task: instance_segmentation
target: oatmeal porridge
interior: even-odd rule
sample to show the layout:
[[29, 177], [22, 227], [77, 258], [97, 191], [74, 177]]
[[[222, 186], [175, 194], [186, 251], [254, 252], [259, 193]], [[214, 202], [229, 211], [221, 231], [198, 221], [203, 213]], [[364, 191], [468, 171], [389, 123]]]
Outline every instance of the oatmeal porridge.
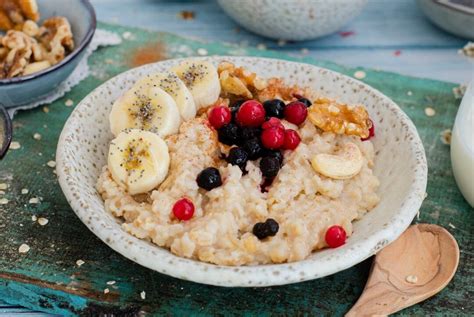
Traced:
[[374, 134], [374, 127], [364, 106], [342, 104], [303, 87], [291, 86], [276, 78], [264, 79], [249, 71], [229, 63], [222, 63], [217, 67], [205, 61], [187, 60], [167, 72], [152, 74], [138, 80], [134, 86], [116, 101], [110, 115], [111, 130], [116, 138], [110, 144], [108, 162], [98, 180], [97, 187], [104, 201], [106, 210], [122, 220], [122, 228], [138, 238], [147, 240], [179, 256], [221, 265], [250, 265], [299, 261], [322, 248], [341, 246], [352, 233], [352, 221], [359, 219], [376, 206], [379, 200], [377, 193], [379, 181], [372, 171], [375, 153], [370, 139]]

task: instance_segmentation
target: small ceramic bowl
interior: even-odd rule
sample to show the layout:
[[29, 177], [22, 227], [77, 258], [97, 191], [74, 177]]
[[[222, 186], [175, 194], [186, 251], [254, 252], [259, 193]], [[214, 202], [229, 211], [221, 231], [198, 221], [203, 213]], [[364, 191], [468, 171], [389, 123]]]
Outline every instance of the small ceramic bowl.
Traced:
[[112, 248], [126, 257], [146, 267], [171, 276], [201, 283], [224, 286], [264, 286], [286, 284], [318, 278], [343, 270], [364, 260], [397, 238], [408, 226], [416, 214], [424, 198], [427, 179], [427, 165], [423, 147], [414, 125], [406, 115], [395, 103], [378, 91], [354, 79], [332, 71], [306, 64], [271, 59], [248, 57], [216, 57], [203, 58], [217, 65], [220, 61], [226, 60], [255, 72], [265, 78], [275, 76], [283, 78], [288, 84], [307, 86], [324, 95], [348, 103], [360, 103], [365, 104], [376, 127], [376, 135], [373, 139], [376, 155], [374, 172], [380, 180], [379, 195], [381, 199], [376, 208], [354, 223], [354, 232], [345, 245], [335, 249], [327, 249], [313, 253], [306, 260], [282, 264], [234, 267], [215, 265], [179, 257], [165, 249], [130, 235], [122, 229], [120, 220], [105, 211], [103, 201], [96, 189], [97, 179], [106, 163], [109, 144], [113, 137], [110, 131], [108, 118], [113, 102], [133, 85], [135, 81], [146, 74], [167, 70], [181, 60], [169, 60], [130, 70], [111, 79], [100, 86], [82, 100], [75, 109], [63, 128], [58, 145], [56, 159], [59, 182], [67, 200], [75, 212], [91, 231]]
[[474, 40], [474, 0], [417, 0], [418, 4], [424, 13], [434, 24], [448, 32], [464, 38]]
[[260, 35], [279, 40], [306, 40], [313, 39], [330, 34], [338, 30], [359, 14], [368, 1], [366, 0], [275, 0], [270, 1], [262, 0], [218, 0], [219, 4], [228, 15], [243, 27]]
[[0, 99], [6, 108], [22, 105], [36, 101], [44, 97], [53, 90], [71, 74], [85, 54], [86, 50], [92, 39], [96, 28], [96, 18], [94, 9], [88, 0], [65, 1], [63, 0], [38, 0], [38, 5], [42, 20], [52, 16], [65, 16], [70, 22], [75, 43], [75, 49], [59, 63], [42, 71], [25, 76], [5, 79], [0, 79]]
[[10, 117], [5, 108], [0, 104], [0, 158], [1, 160], [6, 153], [8, 149], [12, 139], [12, 126]]

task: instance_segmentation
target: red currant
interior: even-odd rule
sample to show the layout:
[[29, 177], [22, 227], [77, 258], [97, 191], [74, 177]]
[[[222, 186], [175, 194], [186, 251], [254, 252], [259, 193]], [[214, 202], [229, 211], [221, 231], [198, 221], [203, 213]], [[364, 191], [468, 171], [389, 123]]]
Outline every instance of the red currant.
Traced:
[[282, 146], [284, 142], [284, 138], [285, 134], [284, 129], [277, 127], [274, 126], [269, 128], [262, 131], [261, 136], [262, 145], [266, 148], [269, 149], [278, 149]]
[[299, 125], [304, 122], [307, 116], [307, 108], [305, 104], [299, 101], [293, 101], [286, 106], [284, 110], [284, 115], [286, 120], [294, 124]]
[[231, 112], [229, 108], [225, 106], [217, 106], [213, 108], [212, 108], [209, 114], [208, 118], [210, 123], [215, 129], [219, 129], [223, 126], [231, 122]]
[[280, 120], [274, 117], [271, 117], [271, 118], [263, 123], [261, 127], [262, 127], [263, 130], [265, 130], [272, 127], [278, 127], [282, 129], [284, 129], [284, 127]]
[[172, 210], [175, 217], [181, 221], [185, 221], [191, 219], [193, 216], [195, 208], [193, 202], [190, 200], [186, 198], [182, 198], [175, 203]]
[[241, 126], [252, 127], [259, 127], [265, 120], [265, 110], [262, 104], [255, 100], [248, 100], [241, 105], [236, 115], [236, 120]]
[[365, 141], [370, 139], [375, 136], [375, 126], [372, 120], [370, 119], [369, 118], [370, 123], [368, 124], [370, 124], [369, 131], [369, 136], [366, 138], [361, 138], [361, 141]]
[[290, 129], [286, 129], [288, 130], [285, 130], [284, 138], [284, 142], [282, 148], [288, 150], [294, 150], [299, 144], [301, 140], [300, 136], [299, 135], [296, 130]]
[[343, 227], [336, 225], [335, 225], [328, 228], [325, 235], [325, 240], [329, 247], [332, 248], [336, 248], [345, 244], [346, 238], [346, 233]]

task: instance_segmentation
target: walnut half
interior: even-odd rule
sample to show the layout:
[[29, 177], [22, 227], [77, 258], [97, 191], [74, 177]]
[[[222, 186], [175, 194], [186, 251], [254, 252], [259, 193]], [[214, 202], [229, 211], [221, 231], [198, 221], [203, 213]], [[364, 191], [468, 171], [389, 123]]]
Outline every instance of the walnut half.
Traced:
[[313, 124], [324, 131], [338, 134], [355, 135], [366, 139], [369, 135], [370, 122], [368, 113], [363, 105], [357, 105], [353, 106], [341, 103], [337, 103], [335, 100], [326, 98], [319, 98], [314, 101], [312, 106], [308, 110], [308, 118]]

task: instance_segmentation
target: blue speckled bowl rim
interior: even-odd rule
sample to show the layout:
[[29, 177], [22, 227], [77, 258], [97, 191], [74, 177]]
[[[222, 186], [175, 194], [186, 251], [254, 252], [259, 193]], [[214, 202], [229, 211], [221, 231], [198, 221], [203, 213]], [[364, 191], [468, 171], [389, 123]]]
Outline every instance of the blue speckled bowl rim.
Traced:
[[5, 134], [6, 138], [2, 145], [1, 143], [0, 146], [0, 159], [4, 158], [3, 157], [6, 153], [12, 140], [12, 125], [11, 120], [7, 111], [5, 107], [0, 103], [0, 115], [1, 115], [5, 130]]
[[0, 79], [0, 85], [18, 84], [42, 77], [43, 76], [52, 72], [53, 72], [69, 63], [84, 50], [88, 46], [92, 39], [96, 29], [97, 23], [95, 11], [92, 5], [89, 0], [78, 0], [82, 3], [89, 13], [91, 17], [91, 22], [88, 30], [85, 37], [77, 48], [67, 56], [59, 63], [42, 71], [28, 75], [19, 77], [15, 77], [6, 79]]

